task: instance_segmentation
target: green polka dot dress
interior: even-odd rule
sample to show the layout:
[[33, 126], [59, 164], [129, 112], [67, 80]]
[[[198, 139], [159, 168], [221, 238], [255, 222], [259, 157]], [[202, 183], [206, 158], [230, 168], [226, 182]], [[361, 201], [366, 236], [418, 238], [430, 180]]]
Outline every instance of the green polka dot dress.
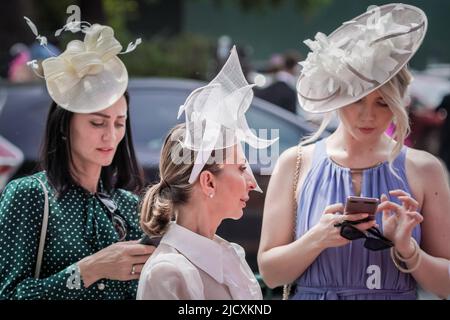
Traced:
[[[50, 299], [136, 299], [137, 281], [119, 281], [102, 279], [85, 289], [82, 281], [79, 290], [68, 284], [75, 263], [82, 259], [118, 241], [118, 236], [108, 215], [108, 211], [96, 197], [78, 186], [73, 186], [62, 198], [57, 199], [53, 190], [49, 185], [44, 172], [40, 172], [35, 175], [11, 181], [2, 192], [0, 199], [0, 299]], [[138, 200], [137, 196], [125, 190], [118, 189], [111, 192], [111, 196], [123, 217], [127, 220], [129, 228], [125, 241], [138, 239], [143, 235], [139, 227], [137, 210]], [[44, 183], [49, 191], [49, 204], [50, 208], [48, 226], [41, 270], [40, 279], [35, 279], [34, 275], [44, 207], [44, 193], [42, 187], [36, 177]]]

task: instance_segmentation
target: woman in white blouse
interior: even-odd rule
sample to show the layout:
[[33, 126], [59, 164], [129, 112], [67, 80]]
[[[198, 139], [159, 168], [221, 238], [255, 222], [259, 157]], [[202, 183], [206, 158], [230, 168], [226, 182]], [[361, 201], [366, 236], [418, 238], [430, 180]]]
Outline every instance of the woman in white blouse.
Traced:
[[167, 136], [160, 156], [160, 182], [149, 189], [144, 197], [141, 210], [141, 226], [145, 233], [151, 236], [163, 235], [160, 244], [142, 269], [136, 299], [262, 299], [261, 289], [245, 259], [244, 250], [239, 245], [230, 243], [216, 235], [216, 231], [223, 219], [241, 219], [251, 190], [260, 191], [243, 151], [240, 142], [244, 141], [257, 148], [266, 147], [275, 141], [260, 139], [250, 132], [244, 115], [253, 98], [252, 85], [248, 84], [243, 75], [235, 48], [221, 71], [211, 83], [194, 91], [180, 109], [179, 115], [185, 111], [186, 124], [176, 126]]
[[[239, 147], [229, 147], [228, 158], [238, 156], [236, 163], [213, 164], [205, 166], [194, 184], [188, 182], [192, 165], [186, 164], [175, 164], [171, 159], [171, 152], [181, 147], [178, 137], [185, 131], [179, 126], [171, 131], [163, 148], [160, 165], [161, 181], [148, 191], [143, 201], [141, 213], [141, 226], [146, 233], [152, 235], [163, 234], [162, 240], [150, 259], [145, 264], [140, 276], [137, 299], [262, 299], [259, 285], [245, 259], [244, 250], [239, 245], [230, 243], [215, 234], [222, 220], [227, 218], [238, 219], [242, 216], [243, 210], [249, 197], [248, 192], [255, 188], [255, 181], [245, 170], [246, 163]], [[176, 222], [171, 221], [176, 214]]]

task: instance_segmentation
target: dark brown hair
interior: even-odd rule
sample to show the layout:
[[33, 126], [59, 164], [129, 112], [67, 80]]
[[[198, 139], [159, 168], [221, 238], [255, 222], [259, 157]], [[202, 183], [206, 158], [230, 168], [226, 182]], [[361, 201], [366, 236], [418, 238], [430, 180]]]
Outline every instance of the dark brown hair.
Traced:
[[[41, 168], [46, 171], [49, 182], [54, 188], [58, 196], [62, 196], [67, 192], [71, 185], [76, 184], [70, 172], [71, 155], [70, 134], [70, 124], [74, 113], [60, 107], [54, 102], [52, 102], [48, 115], [46, 126], [45, 136], [41, 150]], [[105, 190], [109, 192], [113, 189], [118, 188], [122, 188], [134, 192], [138, 192], [143, 188], [144, 182], [142, 168], [138, 165], [132, 140], [131, 126], [130, 122], [129, 111], [130, 100], [128, 92], [123, 93], [127, 103], [126, 133], [124, 137], [118, 146], [111, 165], [102, 168], [101, 173], [101, 179]]]

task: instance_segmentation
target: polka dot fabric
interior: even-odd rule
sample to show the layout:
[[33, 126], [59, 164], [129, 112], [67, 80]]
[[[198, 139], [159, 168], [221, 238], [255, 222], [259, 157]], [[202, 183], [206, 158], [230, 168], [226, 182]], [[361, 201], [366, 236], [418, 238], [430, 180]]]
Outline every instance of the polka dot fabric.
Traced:
[[[44, 172], [40, 172], [35, 175], [11, 181], [2, 192], [0, 199], [0, 299], [91, 299], [136, 299], [137, 281], [119, 281], [102, 279], [87, 288], [81, 282], [81, 289], [71, 289], [66, 285], [74, 263], [118, 241], [118, 237], [106, 210], [97, 198], [80, 187], [74, 185], [62, 198], [57, 199], [47, 180]], [[129, 229], [125, 241], [138, 239], [143, 236], [139, 227], [137, 207], [138, 197], [125, 190], [118, 189], [111, 192], [111, 196], [123, 217], [128, 221]], [[34, 276], [44, 205], [44, 192], [36, 177], [43, 181], [49, 192], [49, 219], [40, 278], [34, 280]]]

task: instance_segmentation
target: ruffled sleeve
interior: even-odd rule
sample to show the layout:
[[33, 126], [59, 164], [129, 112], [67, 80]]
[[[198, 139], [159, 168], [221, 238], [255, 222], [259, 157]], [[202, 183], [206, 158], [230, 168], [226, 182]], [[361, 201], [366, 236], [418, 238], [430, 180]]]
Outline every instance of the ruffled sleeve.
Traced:
[[43, 279], [35, 279], [34, 275], [43, 215], [44, 201], [44, 193], [38, 181], [30, 176], [10, 182], [1, 195], [0, 200], [0, 247], [2, 251], [0, 258], [0, 299], [77, 299], [85, 289], [81, 278], [76, 285], [68, 285], [72, 280], [76, 265], [71, 265], [55, 274]]

